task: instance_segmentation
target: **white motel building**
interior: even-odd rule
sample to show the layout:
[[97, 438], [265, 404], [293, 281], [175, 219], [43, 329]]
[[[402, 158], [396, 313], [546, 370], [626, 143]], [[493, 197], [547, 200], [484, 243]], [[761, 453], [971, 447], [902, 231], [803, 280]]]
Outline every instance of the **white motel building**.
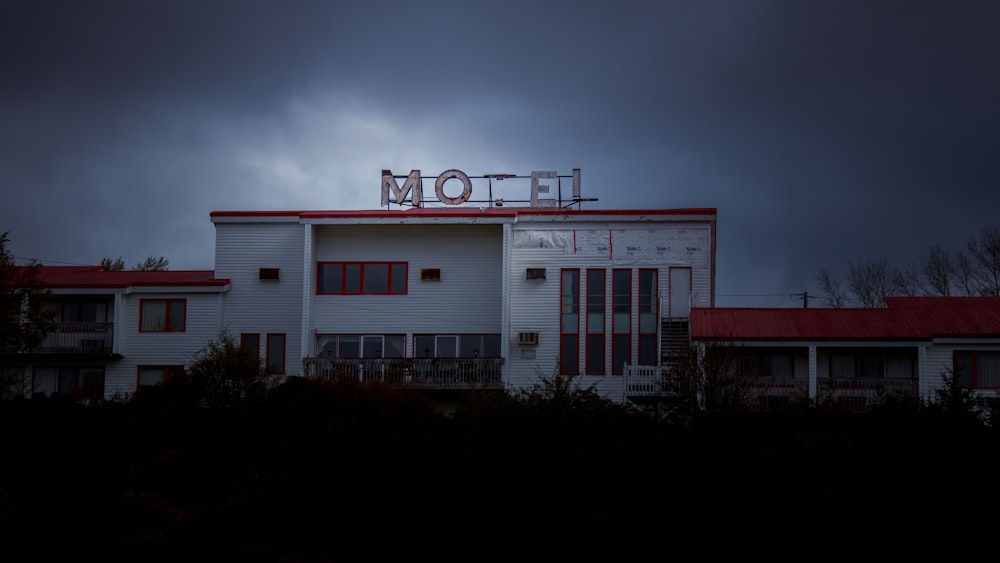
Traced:
[[[761, 402], [798, 393], [819, 400], [825, 393], [862, 404], [888, 389], [931, 395], [944, 368], [963, 365], [969, 386], [985, 391], [1000, 390], [1000, 298], [907, 299], [880, 310], [782, 309], [715, 309], [716, 208], [582, 210], [578, 169], [569, 177], [549, 172], [531, 173], [531, 197], [518, 206], [494, 197], [492, 181], [514, 176], [476, 177], [490, 181], [488, 200], [472, 201], [472, 179], [453, 169], [436, 177], [433, 204], [428, 205], [419, 171], [401, 177], [382, 171], [383, 209], [327, 211], [211, 211], [215, 232], [215, 268], [207, 271], [105, 271], [96, 266], [43, 266], [40, 277], [50, 289], [58, 328], [36, 349], [0, 355], [0, 370], [22, 377], [24, 395], [63, 393], [89, 398], [126, 397], [183, 369], [204, 345], [228, 331], [280, 375], [317, 377], [345, 376], [423, 390], [525, 389], [554, 374], [576, 376], [577, 383], [619, 402], [660, 394], [671, 356], [694, 345], [727, 340], [756, 355]], [[572, 198], [544, 198], [555, 187], [542, 184], [572, 179]], [[448, 197], [443, 186], [449, 181], [464, 188], [460, 195]]]

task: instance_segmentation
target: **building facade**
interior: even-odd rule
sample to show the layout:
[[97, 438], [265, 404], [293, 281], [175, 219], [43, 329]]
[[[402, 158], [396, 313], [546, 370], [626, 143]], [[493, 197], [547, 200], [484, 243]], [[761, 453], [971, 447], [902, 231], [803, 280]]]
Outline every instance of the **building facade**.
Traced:
[[191, 361], [197, 351], [225, 330], [252, 349], [278, 374], [326, 377], [342, 374], [424, 389], [524, 389], [553, 374], [579, 376], [579, 382], [618, 402], [625, 399], [625, 366], [659, 365], [674, 341], [686, 345], [691, 307], [714, 307], [716, 209], [608, 210], [595, 211], [553, 207], [500, 208], [490, 206], [368, 211], [218, 211], [210, 214], [216, 230], [214, 271], [113, 272], [94, 267], [42, 267], [42, 280], [51, 290], [59, 324], [47, 343], [34, 352], [1, 358], [5, 371], [23, 374], [26, 394], [74, 393], [91, 398], [125, 396], [164, 380]]

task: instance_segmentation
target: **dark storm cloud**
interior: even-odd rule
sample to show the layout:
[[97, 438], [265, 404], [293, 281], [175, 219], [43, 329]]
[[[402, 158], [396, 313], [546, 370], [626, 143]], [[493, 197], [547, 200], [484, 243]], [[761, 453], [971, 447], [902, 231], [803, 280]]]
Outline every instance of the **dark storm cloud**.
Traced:
[[420, 168], [430, 175], [454, 166], [471, 172], [582, 169], [584, 196], [601, 198], [594, 208], [718, 207], [719, 304], [796, 305], [790, 293], [813, 290], [816, 268], [845, 269], [848, 261], [885, 255], [900, 265], [914, 261], [934, 242], [955, 248], [995, 217], [1000, 173], [992, 161], [997, 152], [1000, 5], [992, 2], [867, 2], [845, 1], [614, 2], [347, 2], [183, 1], [7, 2], [0, 17], [0, 180], [3, 191], [0, 230], [10, 230], [17, 256], [90, 263], [108, 254], [135, 261], [150, 253], [168, 255], [174, 267], [211, 268], [213, 233], [207, 214], [214, 209], [376, 207], [378, 170]]

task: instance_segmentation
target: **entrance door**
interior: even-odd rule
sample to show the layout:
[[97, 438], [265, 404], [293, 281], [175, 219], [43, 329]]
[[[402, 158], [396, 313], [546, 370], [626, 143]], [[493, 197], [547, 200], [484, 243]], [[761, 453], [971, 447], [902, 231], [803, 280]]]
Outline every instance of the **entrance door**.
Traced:
[[691, 283], [691, 268], [687, 267], [671, 267], [669, 270], [669, 309], [670, 317], [674, 318], [690, 316]]

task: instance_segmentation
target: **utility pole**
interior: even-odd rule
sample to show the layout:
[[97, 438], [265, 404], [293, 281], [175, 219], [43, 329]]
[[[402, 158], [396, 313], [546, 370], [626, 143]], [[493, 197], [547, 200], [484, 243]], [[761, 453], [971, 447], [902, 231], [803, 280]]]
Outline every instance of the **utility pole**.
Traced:
[[808, 303], [809, 297], [808, 292], [805, 292], [801, 293], [793, 294], [793, 297], [797, 297], [802, 299], [803, 303], [803, 308], [808, 308]]

